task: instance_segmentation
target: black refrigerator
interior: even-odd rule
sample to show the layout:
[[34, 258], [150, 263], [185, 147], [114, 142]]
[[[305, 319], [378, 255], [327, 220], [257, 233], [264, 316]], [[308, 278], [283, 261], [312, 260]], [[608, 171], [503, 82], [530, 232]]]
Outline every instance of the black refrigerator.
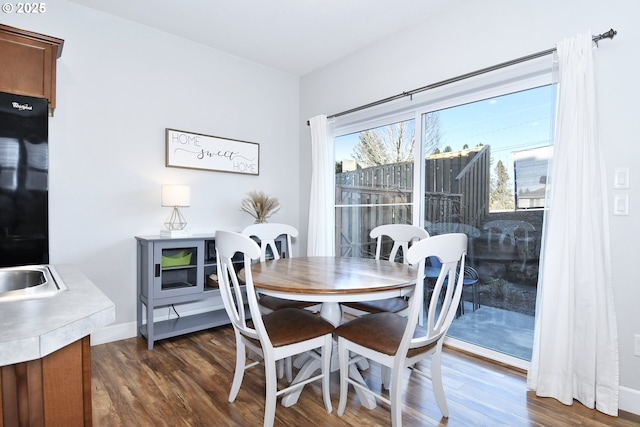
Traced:
[[48, 227], [48, 104], [46, 99], [0, 92], [0, 267], [40, 264], [47, 264], [49, 260]]

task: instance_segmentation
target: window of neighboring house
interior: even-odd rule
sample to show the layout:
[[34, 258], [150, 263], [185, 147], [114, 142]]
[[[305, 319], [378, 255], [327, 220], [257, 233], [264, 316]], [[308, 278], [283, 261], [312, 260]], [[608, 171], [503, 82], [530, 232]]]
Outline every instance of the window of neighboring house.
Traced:
[[367, 235], [373, 227], [387, 223], [411, 223], [424, 226], [432, 235], [461, 231], [469, 236], [467, 263], [477, 275], [465, 288], [459, 314], [450, 328], [448, 340], [454, 345], [516, 366], [525, 367], [531, 355], [547, 166], [552, 155], [551, 144], [554, 127], [555, 87], [548, 77], [546, 84], [486, 85], [471, 96], [466, 88], [448, 97], [439, 92], [435, 102], [423, 101], [420, 108], [412, 107], [409, 118], [381, 124], [378, 118], [375, 126], [337, 126], [335, 139], [336, 253], [342, 256], [374, 257], [376, 244]]

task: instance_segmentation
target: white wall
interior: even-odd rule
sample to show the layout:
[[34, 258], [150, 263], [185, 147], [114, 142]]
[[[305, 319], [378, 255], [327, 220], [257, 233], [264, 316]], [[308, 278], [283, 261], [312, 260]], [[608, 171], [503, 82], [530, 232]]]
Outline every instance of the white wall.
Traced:
[[[613, 28], [619, 32], [615, 39], [602, 41], [598, 50], [599, 70], [600, 132], [611, 184], [614, 167], [630, 167], [630, 213], [628, 217], [610, 216], [614, 283], [618, 325], [620, 360], [621, 408], [640, 414], [640, 357], [633, 355], [633, 334], [640, 334], [640, 287], [638, 283], [637, 258], [640, 229], [634, 222], [640, 215], [640, 145], [638, 141], [637, 106], [640, 95], [637, 72], [640, 67], [640, 29], [636, 23], [640, 12], [640, 3], [634, 0], [616, 0], [605, 3], [599, 0], [588, 0], [517, 2], [510, 0], [450, 0], [447, 8], [430, 19], [411, 26], [407, 30], [301, 78], [301, 119], [305, 120], [318, 114], [332, 114], [432, 83], [553, 47], [561, 39], [590, 30], [595, 35]], [[310, 162], [310, 140], [308, 127], [302, 124], [300, 131], [302, 165]], [[303, 192], [300, 198], [300, 222], [305, 225], [308, 215], [308, 194]], [[301, 188], [309, 188], [310, 169], [301, 168]], [[621, 191], [611, 189], [610, 198]]]
[[[298, 156], [299, 78], [245, 61], [215, 50], [62, 0], [47, 1], [47, 13], [40, 16], [3, 14], [2, 23], [65, 39], [62, 57], [58, 60], [57, 105], [54, 117], [50, 119], [50, 250], [52, 263], [71, 263], [76, 265], [116, 304], [116, 338], [135, 334], [136, 304], [136, 235], [158, 234], [171, 210], [160, 206], [161, 184], [180, 183], [191, 185], [191, 206], [183, 212], [193, 232], [213, 232], [218, 228], [241, 229], [254, 219], [239, 210], [241, 200], [248, 191], [262, 190], [278, 198], [284, 206], [272, 219], [298, 226]], [[260, 143], [260, 177], [165, 167], [165, 127]]]

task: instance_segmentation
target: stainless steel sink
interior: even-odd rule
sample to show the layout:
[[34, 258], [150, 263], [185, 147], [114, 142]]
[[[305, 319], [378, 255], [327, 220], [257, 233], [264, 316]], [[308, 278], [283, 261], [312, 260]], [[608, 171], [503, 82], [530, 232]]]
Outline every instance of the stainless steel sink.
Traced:
[[0, 302], [49, 297], [53, 296], [66, 290], [66, 286], [59, 278], [53, 267], [44, 265], [35, 265], [33, 266], [24, 266], [0, 268]]

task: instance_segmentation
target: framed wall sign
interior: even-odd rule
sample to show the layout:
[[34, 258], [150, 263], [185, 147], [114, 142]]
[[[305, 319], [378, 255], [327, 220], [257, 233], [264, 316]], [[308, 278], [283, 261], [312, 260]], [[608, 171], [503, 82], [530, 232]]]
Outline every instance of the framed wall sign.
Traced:
[[166, 128], [166, 166], [214, 171], [237, 173], [253, 175], [259, 175], [259, 144], [255, 143], [219, 137], [189, 132]]

